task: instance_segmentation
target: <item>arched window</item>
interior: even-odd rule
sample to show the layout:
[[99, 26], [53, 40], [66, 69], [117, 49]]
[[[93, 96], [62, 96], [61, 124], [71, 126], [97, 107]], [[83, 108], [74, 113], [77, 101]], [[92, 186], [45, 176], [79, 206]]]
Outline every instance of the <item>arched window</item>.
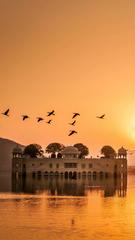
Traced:
[[48, 176], [48, 172], [46, 170], [44, 173], [44, 176]]
[[55, 176], [59, 176], [59, 172], [57, 170], [55, 173]]
[[65, 175], [66, 180], [68, 177], [68, 172], [66, 170]]
[[69, 178], [72, 178], [72, 172], [69, 172]]
[[99, 174], [100, 177], [104, 177], [102, 176], [104, 175], [102, 171], [100, 171]]

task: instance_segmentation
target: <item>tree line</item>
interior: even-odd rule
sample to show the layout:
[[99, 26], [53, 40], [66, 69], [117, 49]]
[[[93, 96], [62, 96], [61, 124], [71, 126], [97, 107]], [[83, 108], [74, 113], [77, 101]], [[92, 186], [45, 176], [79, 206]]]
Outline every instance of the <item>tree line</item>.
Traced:
[[[56, 154], [58, 159], [62, 157], [61, 152], [65, 147], [63, 144], [57, 143], [50, 143], [46, 148], [44, 152], [42, 148], [40, 145], [36, 144], [30, 144], [25, 147], [23, 153], [24, 156], [28, 156], [32, 158], [39, 158], [44, 157], [44, 153], [47, 152], [45, 153], [51, 154], [52, 159], [53, 158], [56, 158]], [[107, 145], [106, 145], [102, 147], [101, 150], [102, 157], [108, 158], [115, 157], [116, 157], [116, 152], [111, 146]], [[89, 155], [89, 150], [87, 146], [81, 143], [77, 143], [72, 146], [76, 147], [79, 151], [80, 153], [79, 158], [84, 158]]]

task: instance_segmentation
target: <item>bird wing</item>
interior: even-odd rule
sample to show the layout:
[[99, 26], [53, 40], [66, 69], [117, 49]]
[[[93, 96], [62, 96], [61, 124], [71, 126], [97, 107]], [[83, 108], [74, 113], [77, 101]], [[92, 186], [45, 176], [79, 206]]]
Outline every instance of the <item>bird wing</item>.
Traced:
[[44, 119], [39, 117], [38, 119], [37, 117], [38, 121], [38, 122], [44, 120]]
[[50, 120], [46, 123], [50, 124], [52, 120]]
[[23, 118], [23, 120], [28, 119], [26, 118], [30, 118], [26, 115], [24, 115]]
[[53, 115], [54, 114], [54, 110], [50, 111], [52, 112], [46, 112], [49, 114], [47, 116]]
[[74, 114], [72, 118], [72, 119], [76, 117], [78, 115]]
[[55, 111], [53, 110], [51, 113], [51, 115], [55, 115]]
[[4, 114], [7, 115], [9, 113], [9, 109], [7, 109]]
[[96, 117], [101, 119], [105, 117], [105, 114], [104, 114], [100, 116], [98, 116]]
[[74, 117], [79, 116], [81, 115], [78, 113], [72, 113], [74, 114], [72, 118], [76, 118]]

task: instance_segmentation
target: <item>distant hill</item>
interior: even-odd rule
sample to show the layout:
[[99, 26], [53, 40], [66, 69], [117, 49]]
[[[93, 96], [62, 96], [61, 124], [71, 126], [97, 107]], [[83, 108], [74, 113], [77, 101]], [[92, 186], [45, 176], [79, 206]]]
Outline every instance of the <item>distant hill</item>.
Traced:
[[23, 150], [24, 146], [13, 141], [8, 139], [0, 138], [0, 172], [5, 171], [11, 171], [12, 163], [12, 154], [13, 148], [17, 146], [18, 144]]

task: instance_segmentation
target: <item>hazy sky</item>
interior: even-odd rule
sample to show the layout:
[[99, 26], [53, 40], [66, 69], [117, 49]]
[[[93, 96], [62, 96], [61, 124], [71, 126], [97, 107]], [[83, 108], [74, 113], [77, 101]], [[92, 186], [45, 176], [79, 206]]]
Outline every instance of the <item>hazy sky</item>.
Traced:
[[[11, 114], [10, 118], [4, 118], [1, 114], [0, 121], [0, 127], [1, 137], [12, 139], [24, 144], [36, 142], [44, 146], [53, 141], [57, 141], [66, 144], [70, 144], [82, 142], [88, 146], [92, 154], [98, 151], [103, 145], [107, 144], [111, 145], [116, 149], [123, 145], [129, 149], [135, 149], [135, 0], [129, 0], [37, 0], [0, 0], [0, 111], [4, 111], [8, 106], [11, 110]], [[57, 114], [54, 118], [54, 124], [50, 127], [46, 123], [36, 124], [36, 116], [45, 117], [47, 111], [55, 109]], [[81, 115], [75, 128], [79, 134], [68, 138], [68, 133], [71, 128], [68, 124], [71, 121], [72, 113], [78, 111]], [[27, 121], [22, 123], [20, 115], [27, 113], [32, 117]], [[96, 116], [104, 113], [106, 114], [106, 120], [98, 120]]]

